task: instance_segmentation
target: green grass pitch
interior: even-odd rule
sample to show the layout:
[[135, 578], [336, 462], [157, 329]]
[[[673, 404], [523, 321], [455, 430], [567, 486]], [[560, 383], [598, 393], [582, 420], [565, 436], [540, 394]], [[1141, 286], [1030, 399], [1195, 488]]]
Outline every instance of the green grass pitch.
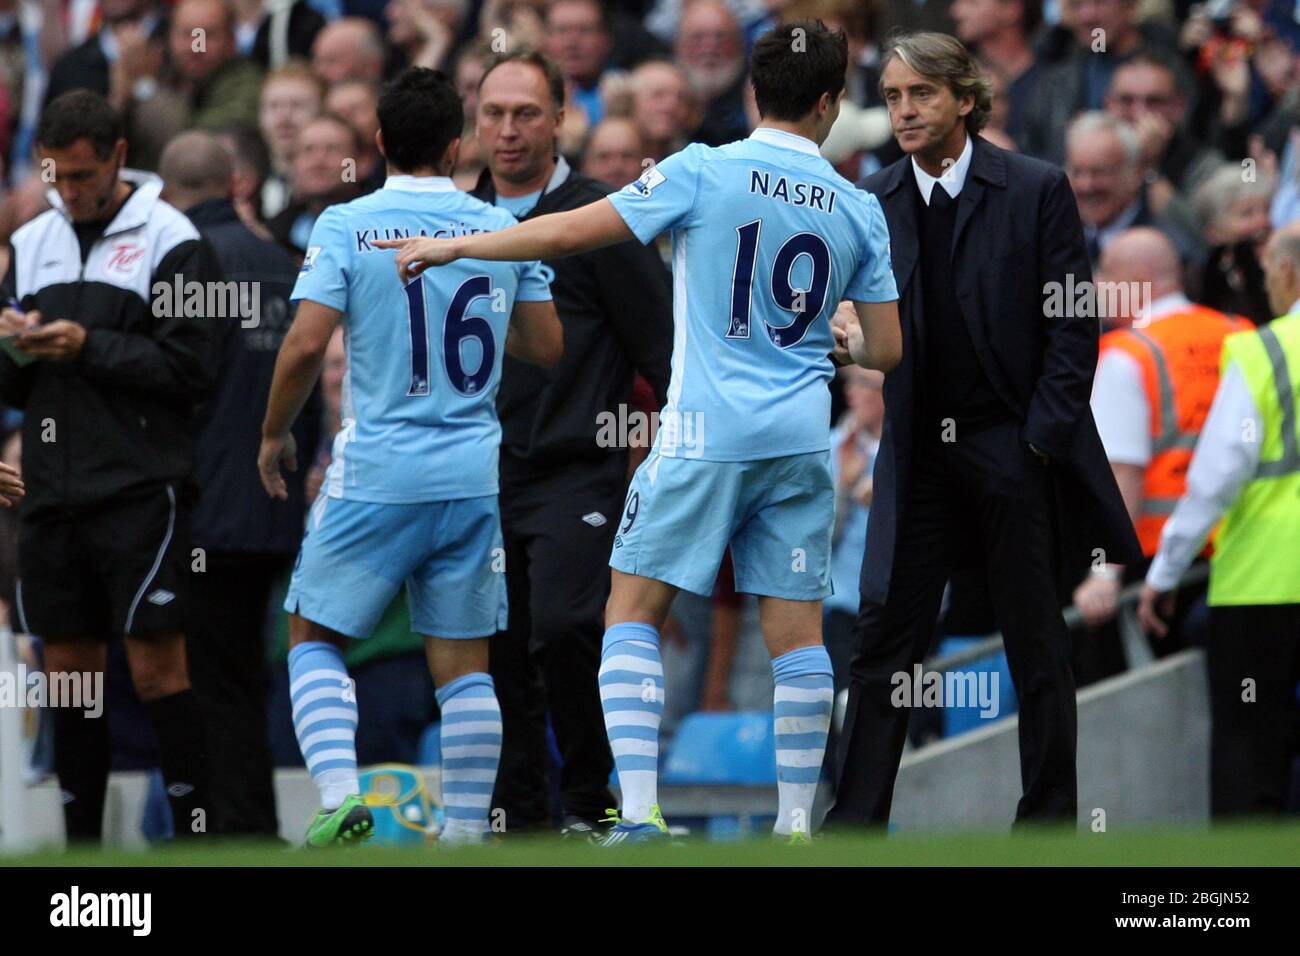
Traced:
[[98, 851], [42, 852], [0, 858], [0, 865], [85, 866], [456, 866], [865, 866], [1295, 866], [1300, 863], [1300, 822], [1296, 823], [1271, 825], [1259, 824], [1202, 829], [1116, 830], [1107, 833], [1044, 831], [1002, 834], [894, 835], [886, 837], [838, 833], [817, 837], [809, 847], [791, 848], [764, 838], [722, 843], [686, 838], [672, 844], [604, 850], [545, 837], [512, 838], [480, 848], [440, 850], [436, 847], [392, 847], [368, 845], [315, 852], [258, 845], [221, 845], [201, 847], [170, 847], [140, 851]]

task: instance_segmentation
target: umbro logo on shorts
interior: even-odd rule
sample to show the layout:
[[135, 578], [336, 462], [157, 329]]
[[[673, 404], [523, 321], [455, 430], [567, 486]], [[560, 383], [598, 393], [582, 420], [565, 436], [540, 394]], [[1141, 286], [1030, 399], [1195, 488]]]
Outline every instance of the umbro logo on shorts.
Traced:
[[158, 589], [147, 596], [146, 600], [150, 603], [158, 606], [162, 606], [172, 601], [175, 597], [174, 593], [164, 589]]
[[167, 792], [171, 797], [180, 798], [190, 794], [194, 789], [193, 785], [187, 783], [179, 782], [167, 786]]
[[607, 523], [607, 520], [603, 514], [594, 511], [582, 516], [581, 520], [593, 527], [600, 527]]

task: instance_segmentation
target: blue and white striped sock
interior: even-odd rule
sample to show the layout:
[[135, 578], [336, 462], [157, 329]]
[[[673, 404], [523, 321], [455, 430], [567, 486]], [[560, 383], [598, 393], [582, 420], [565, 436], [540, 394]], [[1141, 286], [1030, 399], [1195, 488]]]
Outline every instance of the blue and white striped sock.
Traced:
[[833, 669], [827, 652], [821, 644], [797, 649], [772, 660], [774, 683], [774, 722], [779, 804], [775, 833], [786, 835], [797, 831], [808, 835], [811, 831], [811, 812], [825, 752], [833, 705]]
[[446, 823], [440, 839], [448, 843], [479, 842], [486, 834], [492, 795], [499, 764], [502, 742], [502, 717], [492, 678], [487, 673], [475, 672], [460, 677], [435, 691], [441, 715], [442, 792]]
[[652, 806], [657, 803], [658, 737], [664, 706], [663, 669], [659, 651], [659, 635], [657, 629], [646, 623], [628, 622], [612, 625], [604, 635], [599, 673], [599, 687], [606, 728], [617, 771], [622, 799], [622, 819], [637, 824], [649, 819]]
[[326, 642], [305, 642], [292, 648], [288, 657], [292, 713], [297, 740], [310, 774], [320, 793], [322, 807], [327, 810], [337, 809], [348, 795], [359, 795], [355, 739], [358, 716], [354, 685], [349, 676], [340, 649]]

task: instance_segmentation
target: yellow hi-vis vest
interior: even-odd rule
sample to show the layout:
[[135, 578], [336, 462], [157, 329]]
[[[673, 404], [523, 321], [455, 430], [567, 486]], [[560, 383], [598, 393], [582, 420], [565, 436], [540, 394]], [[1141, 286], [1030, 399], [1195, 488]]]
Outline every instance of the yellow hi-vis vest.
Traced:
[[1242, 440], [1260, 441], [1259, 466], [1227, 513], [1220, 528], [1212, 561], [1208, 600], [1210, 606], [1300, 604], [1300, 421], [1297, 416], [1297, 391], [1300, 387], [1300, 313], [1279, 318], [1258, 330], [1235, 333], [1224, 339], [1223, 372], [1230, 361], [1238, 364], [1260, 414], [1259, 434], [1249, 434], [1250, 423], [1242, 423]]

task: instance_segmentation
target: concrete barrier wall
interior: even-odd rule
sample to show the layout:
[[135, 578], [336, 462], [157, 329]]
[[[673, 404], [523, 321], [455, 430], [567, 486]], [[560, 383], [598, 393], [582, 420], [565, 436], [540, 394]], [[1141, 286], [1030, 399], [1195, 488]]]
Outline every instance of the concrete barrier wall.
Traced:
[[[1084, 689], [1078, 696], [1079, 740], [1079, 822], [1089, 828], [1102, 812], [1107, 829], [1157, 824], [1182, 825], [1206, 823], [1209, 815], [1209, 706], [1203, 654], [1193, 649]], [[904, 757], [893, 802], [893, 821], [900, 830], [1006, 829], [1012, 821], [1021, 792], [1018, 747], [1018, 718], [1013, 717], [986, 728], [922, 748]]]

